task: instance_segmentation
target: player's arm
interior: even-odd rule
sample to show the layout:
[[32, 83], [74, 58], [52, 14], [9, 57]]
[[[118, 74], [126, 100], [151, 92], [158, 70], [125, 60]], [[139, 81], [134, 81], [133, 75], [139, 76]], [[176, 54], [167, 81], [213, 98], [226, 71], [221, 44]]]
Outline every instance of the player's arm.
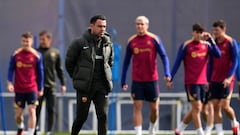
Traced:
[[[238, 51], [238, 63], [235, 75], [237, 79], [238, 89], [239, 97], [238, 97], [240, 100], [240, 60], [239, 49]], [[240, 43], [238, 46], [238, 50], [239, 48]]]
[[240, 84], [240, 64], [239, 66], [240, 57], [238, 55], [238, 65], [236, 71], [236, 76], [238, 83], [239, 86]]
[[15, 57], [13, 56], [11, 56], [9, 64], [8, 73], [8, 77], [7, 86], [9, 91], [12, 92], [14, 91], [13, 81], [15, 66]]
[[235, 74], [237, 79], [238, 89], [239, 98], [238, 96], [239, 100], [240, 98], [240, 63], [239, 65], [240, 61], [240, 56], [238, 56], [238, 65], [236, 70], [236, 74]]
[[237, 43], [235, 39], [233, 39], [231, 47], [231, 54], [232, 66], [228, 75], [227, 78], [232, 78], [232, 77], [234, 74], [237, 68], [238, 62], [238, 47]]
[[168, 78], [169, 78], [169, 80], [171, 79], [170, 68], [169, 60], [164, 47], [162, 42], [159, 37], [157, 38], [159, 39], [155, 40], [155, 46], [157, 51], [161, 58], [164, 68], [165, 77]]
[[181, 44], [181, 46], [179, 48], [177, 56], [173, 67], [171, 73], [171, 77], [172, 77], [170, 81], [167, 81], [166, 86], [167, 84], [167, 88], [170, 90], [171, 88], [172, 90], [173, 84], [172, 82], [175, 75], [178, 69], [181, 64], [181, 62], [183, 59], [185, 55], [186, 51], [186, 49], [184, 48], [186, 48], [184, 44]]
[[171, 81], [172, 81], [177, 71], [181, 64], [181, 62], [183, 59], [185, 55], [186, 51], [186, 46], [183, 42], [183, 45], [182, 43], [178, 50], [177, 56], [173, 67], [171, 71], [171, 75], [172, 77]]
[[[125, 90], [127, 89], [126, 82], [126, 78], [128, 69], [132, 55], [132, 51], [130, 46], [130, 42], [127, 46], [125, 55], [123, 65], [122, 71], [121, 84], [122, 88]], [[125, 85], [126, 88], [123, 88]]]
[[43, 63], [43, 59], [41, 53], [38, 53], [39, 57], [37, 59], [37, 77], [38, 89], [39, 93], [41, 93], [40, 96], [43, 96], [41, 94], [43, 94], [42, 91], [43, 93], [44, 81], [44, 72]]
[[66, 89], [65, 82], [66, 84], [65, 80], [66, 82], [64, 75], [63, 66], [62, 68], [61, 58], [59, 53], [57, 50], [56, 54], [57, 53], [56, 65], [55, 66], [56, 72], [59, 79], [60, 80], [61, 88], [62, 93], [65, 93]]
[[84, 42], [80, 40], [74, 40], [69, 47], [66, 54], [65, 64], [66, 70], [71, 78], [72, 78], [75, 66], [77, 62], [77, 58], [78, 58], [80, 52], [81, 52], [80, 48], [81, 42]]
[[216, 43], [213, 38], [210, 37], [210, 39], [209, 37], [207, 41], [211, 44], [209, 46], [208, 44], [209, 52], [212, 56], [213, 56], [218, 58], [221, 57], [221, 51], [220, 50], [216, 44]]
[[238, 48], [237, 43], [235, 39], [232, 39], [232, 41], [230, 45], [230, 49], [231, 53], [230, 51], [231, 57], [232, 65], [230, 69], [230, 73], [229, 71], [227, 78], [223, 81], [224, 87], [225, 87], [229, 86], [232, 80], [234, 74], [237, 68], [238, 62], [238, 58], [237, 60], [238, 54]]

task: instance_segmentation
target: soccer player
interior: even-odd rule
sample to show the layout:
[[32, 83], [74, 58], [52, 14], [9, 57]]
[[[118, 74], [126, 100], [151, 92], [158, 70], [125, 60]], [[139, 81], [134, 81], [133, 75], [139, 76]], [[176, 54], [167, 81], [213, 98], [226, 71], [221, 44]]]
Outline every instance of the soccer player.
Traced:
[[165, 74], [165, 80], [171, 80], [170, 76], [169, 61], [163, 45], [161, 41], [158, 36], [148, 31], [149, 23], [149, 19], [144, 16], [138, 16], [136, 19], [136, 27], [137, 33], [129, 38], [123, 65], [122, 78], [121, 82], [122, 86], [122, 89], [126, 91], [128, 88], [126, 81], [127, 71], [130, 63], [131, 57], [133, 57], [132, 64], [132, 88], [131, 95], [134, 101], [134, 110], [133, 114], [134, 128], [136, 132], [136, 135], [142, 135], [142, 110], [143, 100], [149, 101], [150, 111], [150, 119], [149, 134], [151, 135], [155, 134], [156, 127], [156, 123], [159, 113], [159, 92], [158, 81], [157, 58], [157, 53], [159, 54], [162, 60], [164, 68]]
[[[186, 91], [188, 100], [191, 104], [192, 108], [185, 116], [183, 122], [181, 123], [180, 124], [175, 132], [176, 135], [180, 135], [184, 129], [191, 120], [193, 120], [195, 128], [197, 129], [197, 134], [200, 135], [204, 135], [204, 133], [202, 127], [200, 116], [200, 114], [202, 110], [203, 104], [205, 101], [208, 81], [207, 80], [207, 71], [209, 55], [215, 55], [216, 57], [220, 57], [220, 52], [217, 46], [216, 45], [214, 40], [209, 33], [205, 32], [204, 31], [204, 26], [201, 24], [197, 23], [192, 26], [192, 38], [182, 43], [178, 51], [178, 54], [175, 63], [171, 72], [172, 79], [173, 79], [182, 61], [184, 62], [185, 84]], [[172, 88], [172, 82], [168, 82], [168, 88]], [[207, 41], [202, 40], [203, 37]]]
[[[38, 51], [42, 53], [43, 58], [44, 72], [44, 95], [40, 97], [39, 98], [39, 104], [37, 107], [37, 111], [36, 113], [37, 117], [37, 121], [36, 126], [38, 123], [40, 114], [43, 100], [46, 99], [46, 106], [48, 119], [47, 120], [47, 135], [52, 135], [52, 131], [54, 120], [54, 112], [56, 93], [56, 75], [59, 78], [61, 86], [60, 88], [63, 95], [66, 92], [65, 79], [62, 66], [61, 64], [61, 60], [60, 55], [58, 50], [52, 47], [51, 46], [52, 39], [52, 35], [50, 32], [43, 30], [45, 31], [40, 32], [39, 37], [40, 47], [39, 45]], [[34, 135], [37, 135], [37, 130], [36, 128]]]
[[23, 111], [25, 107], [26, 101], [28, 105], [28, 135], [33, 135], [34, 133], [36, 122], [36, 107], [38, 103], [38, 96], [44, 95], [43, 94], [43, 69], [42, 58], [41, 54], [34, 49], [32, 48], [33, 42], [33, 37], [31, 33], [27, 32], [28, 33], [23, 33], [21, 37], [21, 43], [22, 47], [16, 50], [11, 57], [8, 72], [8, 90], [11, 92], [15, 92], [15, 105], [14, 103], [15, 111], [15, 118], [18, 129], [17, 135], [23, 135], [24, 124], [23, 120]]
[[226, 115], [231, 121], [232, 128], [233, 132], [233, 135], [237, 135], [238, 133], [238, 128], [239, 124], [237, 120], [236, 119], [235, 113], [231, 106], [230, 105], [230, 101], [233, 90], [234, 79], [234, 75], [237, 67], [237, 63], [238, 49], [236, 40], [226, 34], [226, 23], [222, 20], [218, 20], [213, 23], [213, 32], [215, 39], [216, 42], [218, 46], [221, 51], [221, 55], [223, 55], [219, 58], [212, 58], [211, 60], [212, 64], [210, 75], [211, 76], [210, 80], [210, 84], [209, 88], [210, 92], [210, 103], [212, 103], [214, 107], [214, 116], [215, 126], [217, 133], [217, 135], [223, 135], [222, 118], [222, 110], [224, 111]]

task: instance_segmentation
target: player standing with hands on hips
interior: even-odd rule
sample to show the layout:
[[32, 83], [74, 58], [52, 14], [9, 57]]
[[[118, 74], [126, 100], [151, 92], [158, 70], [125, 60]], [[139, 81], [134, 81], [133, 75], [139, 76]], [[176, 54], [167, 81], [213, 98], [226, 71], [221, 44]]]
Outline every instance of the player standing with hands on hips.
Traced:
[[34, 133], [35, 128], [36, 124], [36, 108], [38, 104], [38, 96], [42, 96], [43, 94], [43, 86], [44, 74], [41, 54], [38, 52], [33, 48], [32, 49], [33, 41], [33, 35], [29, 32], [25, 33], [23, 33], [21, 37], [21, 43], [22, 47], [16, 50], [11, 57], [9, 65], [8, 74], [8, 90], [11, 92], [15, 92], [15, 105], [14, 103], [15, 111], [15, 118], [18, 129], [17, 135], [23, 135], [24, 126], [24, 122], [23, 111], [27, 102], [28, 106], [28, 135], [33, 135]]
[[126, 83], [127, 71], [130, 63], [131, 57], [133, 57], [132, 64], [132, 77], [133, 81], [132, 82], [131, 95], [134, 101], [134, 109], [133, 116], [134, 128], [136, 132], [136, 135], [142, 135], [142, 112], [143, 100], [149, 101], [150, 111], [150, 116], [149, 135], [156, 135], [156, 122], [158, 118], [159, 112], [159, 90], [158, 81], [157, 58], [157, 54], [159, 54], [162, 60], [164, 68], [165, 79], [170, 81], [171, 77], [170, 75], [169, 62], [168, 58], [163, 45], [159, 37], [156, 35], [148, 31], [149, 25], [149, 19], [144, 16], [138, 16], [136, 19], [136, 27], [137, 33], [129, 38], [123, 65], [122, 78], [121, 82], [122, 86], [122, 89], [126, 91], [128, 89], [128, 85]]

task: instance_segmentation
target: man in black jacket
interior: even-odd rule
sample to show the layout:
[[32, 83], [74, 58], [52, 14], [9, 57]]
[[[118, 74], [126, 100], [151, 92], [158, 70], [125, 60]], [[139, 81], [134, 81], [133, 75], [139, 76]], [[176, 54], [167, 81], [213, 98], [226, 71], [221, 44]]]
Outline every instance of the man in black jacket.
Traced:
[[98, 135], [107, 135], [107, 123], [108, 101], [108, 94], [112, 88], [112, 78], [111, 67], [113, 63], [113, 48], [112, 43], [109, 36], [106, 32], [106, 17], [101, 15], [96, 15], [91, 18], [90, 23], [90, 28], [83, 34], [81, 38], [74, 40], [68, 49], [65, 63], [66, 69], [73, 81], [73, 85], [76, 90], [77, 98], [77, 111], [76, 117], [73, 124], [72, 129], [71, 135], [78, 135], [78, 134], [87, 118], [91, 101], [94, 103], [98, 120]]
[[[58, 50], [54, 48], [51, 47], [52, 38], [52, 34], [50, 32], [46, 31], [42, 31], [39, 35], [39, 41], [40, 45], [38, 49], [37, 50], [41, 53], [43, 57], [44, 73], [44, 95], [41, 97], [39, 97], [39, 105], [36, 112], [37, 118], [37, 123], [38, 123], [42, 105], [43, 100], [46, 99], [46, 106], [48, 119], [47, 120], [48, 125], [47, 126], [47, 135], [52, 135], [52, 131], [54, 119], [54, 110], [56, 94], [56, 75], [57, 75], [60, 81], [61, 87], [61, 89], [60, 87], [62, 93], [65, 93], [66, 90], [65, 81], [63, 69], [61, 63], [60, 55]], [[35, 131], [35, 135], [36, 135], [37, 131], [36, 129]]]

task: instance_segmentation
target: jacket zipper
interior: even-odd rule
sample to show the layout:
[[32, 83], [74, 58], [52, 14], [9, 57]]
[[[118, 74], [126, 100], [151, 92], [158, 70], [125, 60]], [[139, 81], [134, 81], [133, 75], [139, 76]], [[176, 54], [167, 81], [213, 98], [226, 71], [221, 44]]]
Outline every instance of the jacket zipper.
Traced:
[[93, 75], [95, 67], [95, 55], [96, 55], [94, 46], [90, 47], [93, 49], [91, 49], [92, 53], [91, 51], [92, 60], [93, 64], [92, 62], [93, 65], [91, 71], [91, 75], [90, 78], [91, 76], [88, 86], [88, 91], [90, 91], [90, 89], [93, 79]]

